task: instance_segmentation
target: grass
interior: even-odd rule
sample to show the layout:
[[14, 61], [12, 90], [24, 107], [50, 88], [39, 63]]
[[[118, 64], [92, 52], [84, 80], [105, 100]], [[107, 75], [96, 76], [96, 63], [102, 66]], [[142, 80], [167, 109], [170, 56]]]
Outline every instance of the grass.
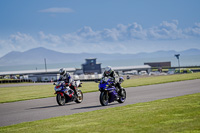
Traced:
[[[42, 98], [52, 97], [55, 96], [54, 93], [54, 85], [36, 85], [34, 86], [26, 86], [12, 87], [8, 87], [0, 88], [0, 103], [13, 102], [26, 100]], [[80, 89], [84, 92], [82, 93], [97, 91], [98, 85], [99, 84], [92, 82], [85, 82], [84, 84], [83, 82], [83, 87]]]
[[127, 81], [126, 79], [122, 85], [124, 88], [131, 87], [142, 86], [146, 85], [159, 84], [171, 82], [183, 81], [188, 80], [196, 79], [200, 79], [200, 73], [192, 73], [190, 74], [182, 74], [170, 75], [162, 76], [146, 77], [140, 78], [128, 80]]
[[[34, 99], [50, 97], [56, 96], [54, 94], [54, 86], [52, 85], [40, 85], [38, 86], [28, 86], [12, 87], [8, 87], [0, 88], [0, 103], [11, 102], [26, 100], [30, 99]], [[191, 74], [182, 74], [176, 75], [158, 76], [154, 76], [139, 78], [135, 79], [125, 80], [122, 85], [124, 88], [131, 87], [142, 86], [146, 85], [159, 84], [164, 83], [181, 81], [185, 80], [200, 79], [200, 73], [193, 73]], [[84, 92], [82, 93], [93, 92], [98, 91], [98, 84], [94, 82], [83, 82], [81, 90]]]
[[150, 102], [128, 105], [119, 107], [111, 108], [76, 114], [71, 115], [52, 118], [48, 119], [22, 123], [10, 126], [0, 127], [0, 132], [10, 132], [21, 133], [30, 132], [28, 133], [37, 132], [69, 132], [73, 133], [78, 132], [82, 133], [95, 132], [102, 132], [117, 133], [126, 132], [130, 133], [135, 132], [161, 133], [176, 132], [196, 132], [194, 133], [200, 132], [200, 93], [195, 93], [197, 94], [188, 95], [166, 99], [158, 100]]

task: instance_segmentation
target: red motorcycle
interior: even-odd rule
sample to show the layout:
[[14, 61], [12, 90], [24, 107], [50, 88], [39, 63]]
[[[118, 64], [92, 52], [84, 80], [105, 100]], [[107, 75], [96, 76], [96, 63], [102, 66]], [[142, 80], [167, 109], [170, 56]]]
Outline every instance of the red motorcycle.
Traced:
[[64, 104], [70, 102], [75, 101], [77, 103], [81, 103], [83, 100], [83, 94], [81, 90], [77, 88], [82, 86], [80, 85], [83, 84], [79, 81], [74, 81], [76, 86], [76, 90], [77, 94], [75, 94], [74, 90], [70, 88], [70, 84], [67, 84], [63, 81], [57, 81], [59, 82], [55, 83], [54, 82], [55, 88], [54, 88], [56, 96], [56, 100], [58, 104], [59, 105], [61, 106], [66, 105]]

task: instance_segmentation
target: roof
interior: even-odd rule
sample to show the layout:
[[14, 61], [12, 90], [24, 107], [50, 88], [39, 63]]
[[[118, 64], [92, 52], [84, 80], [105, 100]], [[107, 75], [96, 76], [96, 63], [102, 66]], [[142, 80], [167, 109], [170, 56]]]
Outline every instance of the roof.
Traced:
[[149, 69], [152, 67], [148, 65], [143, 65], [141, 66], [128, 66], [116, 67], [112, 67], [113, 70], [121, 71], [120, 70], [122, 71], [123, 69], [123, 71], [128, 70], [138, 70]]
[[95, 59], [96, 60], [98, 58], [87, 58], [84, 60], [91, 60]]
[[[59, 69], [47, 69], [47, 71], [44, 69], [40, 70], [31, 70], [17, 71], [12, 71], [4, 72], [0, 72], [0, 75], [19, 75], [34, 74], [41, 74], [46, 73], [44, 74], [53, 73], [58, 73], [59, 71]], [[67, 71], [72, 72], [76, 70], [75, 68], [63, 68]]]

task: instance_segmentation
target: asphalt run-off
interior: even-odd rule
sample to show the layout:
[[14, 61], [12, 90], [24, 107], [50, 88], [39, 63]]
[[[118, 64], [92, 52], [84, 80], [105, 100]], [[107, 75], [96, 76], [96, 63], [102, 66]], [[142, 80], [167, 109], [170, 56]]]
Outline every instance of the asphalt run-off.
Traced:
[[200, 79], [195, 79], [197, 80], [192, 80], [176, 82], [161, 84], [145, 86], [135, 87], [126, 88], [127, 94], [127, 98], [125, 102], [126, 103], [120, 104], [117, 102], [110, 103], [109, 106], [101, 106], [99, 100], [99, 96], [100, 92], [84, 93], [84, 98], [82, 103], [78, 104], [74, 102], [69, 103], [64, 106], [58, 106], [55, 97], [31, 100], [21, 101], [17, 102], [7, 103], [0, 104], [0, 126], [4, 126], [21, 123], [21, 122], [25, 122], [38, 120], [45, 119], [53, 117], [68, 115], [74, 114], [76, 113], [92, 111], [97, 110], [114, 107], [121, 106], [143, 102], [153, 101], [153, 100], [169, 98], [188, 94], [199, 93], [200, 91]]

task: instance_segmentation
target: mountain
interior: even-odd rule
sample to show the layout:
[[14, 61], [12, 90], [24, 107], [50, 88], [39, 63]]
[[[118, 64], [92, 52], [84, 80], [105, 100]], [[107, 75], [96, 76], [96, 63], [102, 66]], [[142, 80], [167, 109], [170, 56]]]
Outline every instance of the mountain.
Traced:
[[13, 51], [0, 58], [0, 66], [13, 66], [17, 65], [34, 64], [43, 64], [45, 58], [48, 62], [49, 63], [58, 63], [77, 62], [85, 62], [83, 61], [87, 58], [96, 58], [99, 60], [115, 60], [132, 59], [149, 58], [168, 57], [172, 57], [177, 53], [181, 54], [181, 56], [198, 55], [200, 55], [200, 50], [198, 49], [190, 49], [183, 51], [178, 52], [174, 51], [160, 51], [149, 53], [128, 54], [109, 54], [97, 53], [93, 54], [89, 53], [78, 53], [80, 54], [72, 53], [63, 53], [47, 49], [42, 47], [38, 47], [38, 48], [31, 49], [27, 51], [23, 52], [21, 52]]

